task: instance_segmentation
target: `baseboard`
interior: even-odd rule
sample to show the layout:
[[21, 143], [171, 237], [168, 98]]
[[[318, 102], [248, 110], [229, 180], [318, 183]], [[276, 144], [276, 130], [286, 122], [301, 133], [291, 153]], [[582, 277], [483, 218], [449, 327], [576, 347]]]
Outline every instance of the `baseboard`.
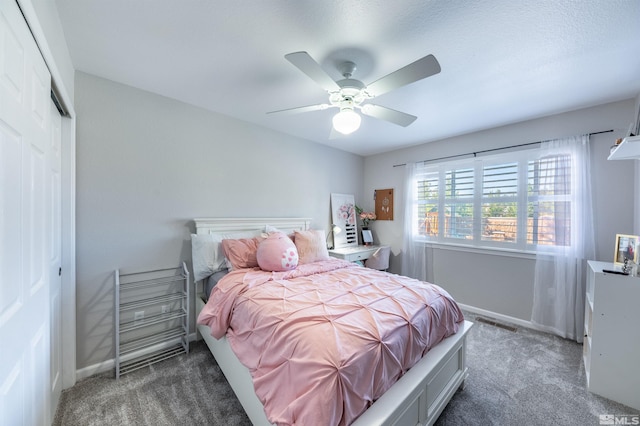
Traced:
[[[114, 372], [114, 378], [115, 376], [115, 359], [110, 359], [103, 362], [99, 363], [80, 369], [76, 370], [76, 382], [94, 375], [104, 373], [110, 371], [110, 370]], [[189, 334], [189, 341], [191, 342], [196, 341], [197, 337], [197, 333], [193, 333]], [[136, 357], [139, 355], [143, 355], [145, 351], [139, 351], [133, 354], [129, 357]], [[155, 346], [154, 349], [158, 349]]]
[[[103, 373], [115, 369], [115, 359], [111, 359], [106, 361], [99, 363], [80, 369], [76, 370], [76, 382], [94, 375]], [[114, 374], [115, 377], [115, 371]]]
[[458, 305], [461, 309], [480, 315], [486, 316], [500, 321], [510, 323], [522, 327], [530, 329], [547, 333], [550, 332], [545, 328], [537, 325], [529, 321], [524, 320], [517, 318], [476, 307], [458, 303]]

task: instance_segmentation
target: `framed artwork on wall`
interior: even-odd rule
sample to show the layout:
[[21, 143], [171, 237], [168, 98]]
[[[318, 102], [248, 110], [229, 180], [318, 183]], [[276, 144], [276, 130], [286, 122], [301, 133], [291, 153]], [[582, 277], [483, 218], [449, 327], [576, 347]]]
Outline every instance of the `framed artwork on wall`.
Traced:
[[334, 248], [338, 248], [358, 245], [356, 217], [355, 204], [355, 199], [353, 194], [345, 194], [331, 193], [331, 205], [333, 226], [332, 227]]
[[636, 235], [618, 234], [617, 233], [615, 243], [614, 264], [619, 265], [623, 265], [626, 258], [630, 259], [636, 264], [638, 260], [638, 255], [637, 251], [638, 247], [638, 242], [640, 241], [640, 237]]

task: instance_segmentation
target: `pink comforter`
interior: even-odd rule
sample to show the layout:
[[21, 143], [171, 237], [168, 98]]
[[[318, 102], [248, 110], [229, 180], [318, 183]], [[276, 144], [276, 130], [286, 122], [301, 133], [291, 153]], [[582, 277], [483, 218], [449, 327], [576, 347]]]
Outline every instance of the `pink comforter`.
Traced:
[[431, 348], [444, 338], [456, 332], [464, 316], [448, 292], [437, 286], [400, 276], [365, 268], [337, 259], [303, 265], [292, 271], [274, 273], [262, 271], [257, 268], [233, 271], [218, 282], [197, 322], [207, 324], [216, 338], [226, 335], [235, 354], [250, 371], [257, 396], [263, 404], [269, 421], [283, 425], [334, 425], [351, 423], [391, 386]]

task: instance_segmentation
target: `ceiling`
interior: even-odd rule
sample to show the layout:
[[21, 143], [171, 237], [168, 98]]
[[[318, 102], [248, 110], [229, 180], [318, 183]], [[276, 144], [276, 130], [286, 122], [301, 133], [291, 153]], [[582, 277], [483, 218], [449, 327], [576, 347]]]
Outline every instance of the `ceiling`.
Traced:
[[[637, 96], [640, 89], [640, 1], [542, 0], [537, 1], [513, 0], [458, 1], [442, 0], [305, 0], [233, 1], [211, 0], [55, 0], [75, 69], [152, 92], [235, 118], [360, 155], [373, 154], [530, 119]], [[336, 109], [289, 115], [266, 115], [270, 111], [328, 102], [328, 97], [321, 87], [286, 60], [284, 54], [306, 50], [334, 80], [342, 79], [335, 64], [349, 59], [358, 65], [353, 77], [368, 84], [430, 53], [436, 56], [442, 69], [441, 73], [377, 97], [374, 103], [417, 116], [416, 122], [405, 128], [364, 115], [360, 129], [348, 136], [331, 137], [331, 119]]]

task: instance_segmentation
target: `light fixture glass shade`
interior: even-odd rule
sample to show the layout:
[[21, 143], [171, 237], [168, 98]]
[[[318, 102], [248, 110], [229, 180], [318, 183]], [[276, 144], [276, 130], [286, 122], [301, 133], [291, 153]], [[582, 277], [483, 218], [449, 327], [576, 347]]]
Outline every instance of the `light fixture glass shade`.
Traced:
[[334, 116], [332, 120], [334, 129], [339, 132], [346, 135], [352, 133], [360, 127], [361, 119], [360, 115], [355, 112], [351, 109], [343, 109], [338, 113]]

